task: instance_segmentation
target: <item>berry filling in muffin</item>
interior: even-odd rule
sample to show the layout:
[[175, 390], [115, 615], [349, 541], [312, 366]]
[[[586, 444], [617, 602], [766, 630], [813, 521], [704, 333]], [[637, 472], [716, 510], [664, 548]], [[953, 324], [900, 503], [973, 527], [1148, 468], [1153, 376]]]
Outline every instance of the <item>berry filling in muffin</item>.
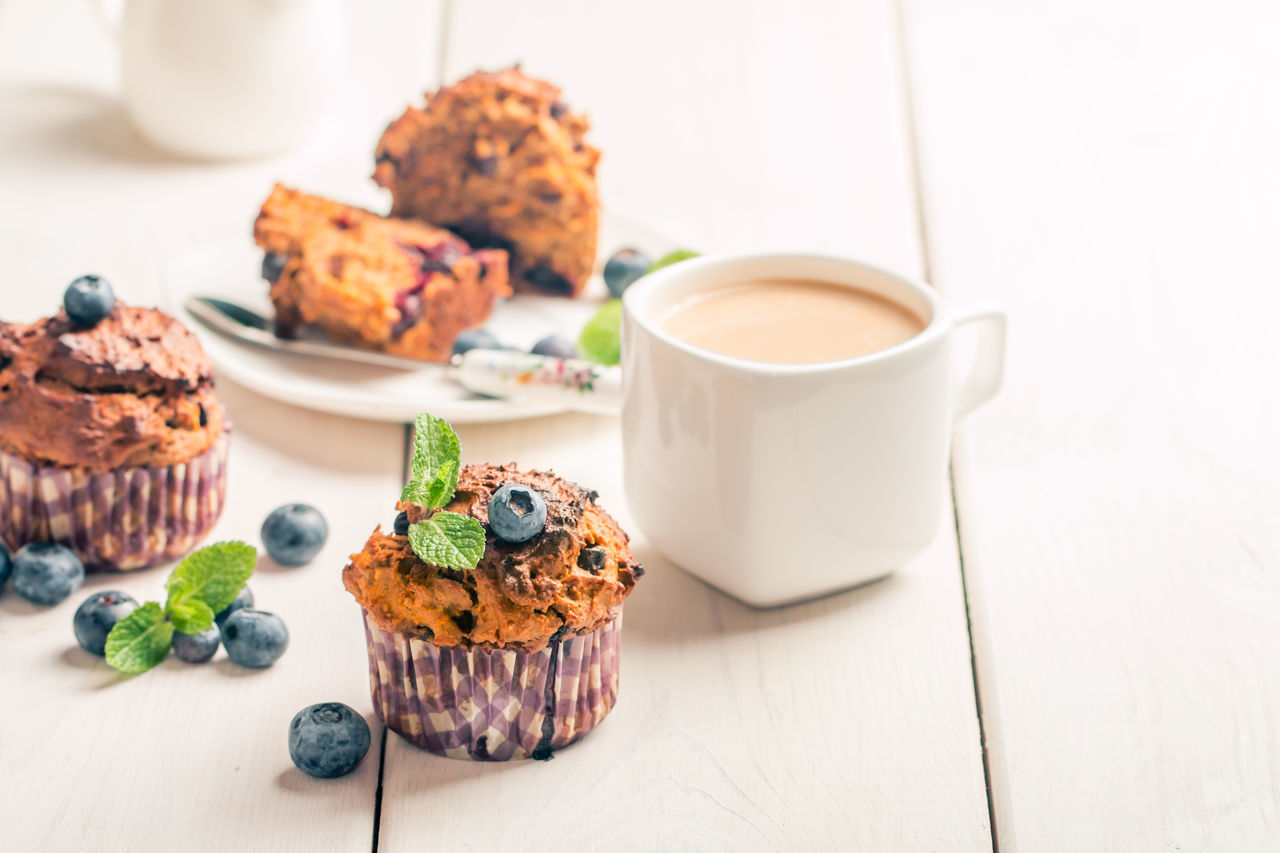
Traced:
[[255, 239], [265, 252], [262, 268], [276, 312], [276, 333], [291, 338], [303, 327], [319, 328], [335, 341], [415, 359], [445, 361], [459, 332], [484, 323], [497, 301], [509, 295], [505, 252], [486, 249], [476, 251], [450, 232], [418, 222], [384, 218], [370, 212], [278, 186], [264, 204], [255, 224]]

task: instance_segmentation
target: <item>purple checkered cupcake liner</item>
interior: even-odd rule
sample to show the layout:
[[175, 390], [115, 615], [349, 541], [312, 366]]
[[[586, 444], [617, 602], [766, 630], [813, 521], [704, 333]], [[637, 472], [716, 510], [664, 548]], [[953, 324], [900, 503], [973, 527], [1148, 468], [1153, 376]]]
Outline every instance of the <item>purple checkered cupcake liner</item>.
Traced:
[[372, 698], [375, 711], [386, 726], [427, 751], [452, 758], [497, 761], [529, 758], [544, 759], [585, 735], [603, 720], [617, 700], [622, 614], [594, 632], [555, 641], [535, 652], [475, 647], [439, 647], [418, 638], [381, 629], [366, 610], [364, 620], [369, 654]]
[[132, 467], [103, 472], [39, 465], [0, 450], [0, 538], [12, 550], [32, 541], [56, 541], [70, 546], [89, 570], [126, 571], [144, 568], [176, 559], [190, 551], [205, 537], [220, 516], [225, 500], [229, 433], [225, 430], [211, 448], [187, 462], [163, 467]]

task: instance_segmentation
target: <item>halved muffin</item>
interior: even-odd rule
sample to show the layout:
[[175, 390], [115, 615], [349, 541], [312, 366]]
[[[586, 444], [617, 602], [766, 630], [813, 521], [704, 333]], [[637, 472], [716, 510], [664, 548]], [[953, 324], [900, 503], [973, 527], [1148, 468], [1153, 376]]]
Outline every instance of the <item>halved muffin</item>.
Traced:
[[368, 211], [277, 185], [263, 206], [255, 223], [255, 240], [265, 251], [263, 274], [271, 284], [271, 298], [276, 310], [276, 333], [289, 337], [305, 324], [319, 327], [336, 341], [409, 358], [447, 361], [454, 340], [462, 330], [484, 323], [498, 300], [510, 295], [505, 251], [491, 249], [472, 251], [467, 243], [449, 232], [418, 222], [382, 217]]

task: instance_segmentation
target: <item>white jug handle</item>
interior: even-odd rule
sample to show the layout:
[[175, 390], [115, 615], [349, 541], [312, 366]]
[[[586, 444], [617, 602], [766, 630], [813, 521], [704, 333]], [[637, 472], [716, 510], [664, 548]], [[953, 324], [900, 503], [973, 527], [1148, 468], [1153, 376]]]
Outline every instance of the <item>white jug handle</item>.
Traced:
[[120, 36], [125, 4], [126, 0], [90, 0], [99, 24], [106, 33], [118, 42]]
[[956, 389], [953, 411], [953, 423], [958, 422], [976, 408], [992, 398], [1001, 387], [1004, 369], [1007, 317], [1002, 309], [987, 307], [966, 311], [954, 321], [956, 329], [969, 324], [976, 324], [978, 334], [977, 349], [973, 364]]

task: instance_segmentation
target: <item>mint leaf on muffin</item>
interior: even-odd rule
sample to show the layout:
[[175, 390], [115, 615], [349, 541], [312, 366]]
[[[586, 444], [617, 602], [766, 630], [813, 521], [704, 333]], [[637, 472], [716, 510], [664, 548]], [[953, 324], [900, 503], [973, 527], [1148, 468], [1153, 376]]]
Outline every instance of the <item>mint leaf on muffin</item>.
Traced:
[[147, 602], [116, 623], [107, 638], [105, 646], [105, 656], [108, 664], [123, 673], [138, 674], [146, 671], [158, 664], [169, 654], [175, 626], [165, 619], [165, 615], [158, 602]]
[[254, 571], [257, 550], [244, 542], [229, 541], [210, 545], [192, 552], [175, 568], [166, 582], [167, 598], [164, 605], [154, 601], [146, 603], [115, 624], [106, 638], [105, 657], [109, 666], [128, 674], [139, 674], [155, 666], [167, 656], [172, 646], [174, 632], [192, 635], [208, 630], [215, 624], [215, 615], [233, 603]]
[[485, 547], [485, 532], [483, 526], [473, 517], [446, 511], [438, 511], [425, 521], [412, 524], [409, 528], [408, 537], [415, 554], [427, 564], [459, 570], [473, 570], [483, 555]]
[[457, 460], [451, 460], [441, 466], [435, 479], [427, 486], [427, 508], [432, 509], [438, 509], [450, 501], [455, 491], [459, 473], [459, 465]]
[[402, 493], [402, 501], [418, 504], [430, 509], [435, 509], [450, 501], [456, 489], [461, 457], [460, 441], [449, 423], [426, 413], [417, 415], [414, 424], [414, 446], [410, 467], [412, 477]]
[[484, 552], [485, 534], [483, 526], [472, 517], [442, 510], [455, 494], [461, 465], [461, 446], [456, 433], [448, 423], [425, 412], [415, 417], [413, 454], [410, 465], [411, 478], [402, 491], [401, 502], [417, 504], [432, 514], [408, 527], [408, 537], [414, 553], [427, 564], [460, 570], [474, 570]]

